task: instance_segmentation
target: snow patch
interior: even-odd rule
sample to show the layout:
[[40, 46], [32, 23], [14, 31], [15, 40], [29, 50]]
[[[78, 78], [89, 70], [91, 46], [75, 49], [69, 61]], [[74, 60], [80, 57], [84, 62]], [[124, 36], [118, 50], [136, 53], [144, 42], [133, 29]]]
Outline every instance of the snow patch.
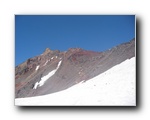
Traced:
[[40, 86], [44, 85], [45, 82], [51, 77], [52, 77], [59, 68], [61, 63], [61, 60], [58, 64], [56, 69], [51, 71], [52, 72], [49, 72], [46, 76], [42, 77], [40, 82], [36, 82], [33, 88], [33, 89], [37, 89], [37, 87], [42, 87]]
[[47, 60], [43, 66], [45, 66], [48, 62], [48, 60]]
[[36, 82], [33, 88], [34, 89], [36, 89], [38, 86], [38, 82]]
[[45, 81], [47, 81], [50, 77], [54, 75], [56, 71], [54, 70], [52, 71], [45, 76], [41, 78], [41, 80], [38, 84], [39, 87], [43, 85], [44, 85]]
[[39, 64], [36, 68], [36, 72], [39, 68]]
[[60, 66], [62, 61], [59, 61], [58, 65], [56, 69], [58, 70]]

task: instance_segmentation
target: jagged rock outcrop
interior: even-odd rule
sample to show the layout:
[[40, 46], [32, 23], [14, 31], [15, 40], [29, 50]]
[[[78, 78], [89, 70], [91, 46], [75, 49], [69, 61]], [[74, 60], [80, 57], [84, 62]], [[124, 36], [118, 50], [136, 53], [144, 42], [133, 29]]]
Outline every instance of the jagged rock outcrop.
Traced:
[[68, 88], [82, 81], [85, 81], [90, 79], [96, 76], [97, 75], [102, 73], [114, 66], [122, 62], [127, 59], [129, 59], [135, 56], [135, 41], [134, 39], [130, 41], [131, 42], [121, 44], [109, 50], [102, 52], [97, 52], [84, 50], [80, 48], [71, 48], [67, 51], [65, 52], [61, 52], [57, 50], [53, 51], [48, 48], [40, 55], [29, 59], [15, 68], [15, 96], [16, 98], [25, 97], [35, 96], [48, 94], [60, 91]]

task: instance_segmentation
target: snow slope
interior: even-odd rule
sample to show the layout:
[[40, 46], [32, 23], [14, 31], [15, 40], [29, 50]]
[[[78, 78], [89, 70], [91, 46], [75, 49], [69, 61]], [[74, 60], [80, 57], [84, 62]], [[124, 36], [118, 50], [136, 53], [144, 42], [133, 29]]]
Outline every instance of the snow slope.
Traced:
[[135, 57], [132, 58], [127, 60], [117, 65], [103, 73], [85, 82], [83, 81], [67, 89], [60, 92], [55, 93], [47, 95], [35, 97], [25, 98], [21, 98], [15, 99], [15, 105], [21, 105], [25, 106], [36, 105], [64, 105], [95, 105], [106, 106], [115, 105], [135, 106], [136, 104], [136, 94], [135, 67]]

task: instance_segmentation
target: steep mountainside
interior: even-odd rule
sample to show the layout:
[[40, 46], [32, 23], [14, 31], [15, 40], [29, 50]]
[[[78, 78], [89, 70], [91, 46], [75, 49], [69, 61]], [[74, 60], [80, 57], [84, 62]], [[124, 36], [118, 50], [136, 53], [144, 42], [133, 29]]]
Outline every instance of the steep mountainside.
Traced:
[[48, 48], [44, 51], [44, 53], [38, 56], [29, 59], [15, 68], [15, 96], [16, 98], [27, 97], [43, 95], [52, 93], [60, 91], [68, 88], [82, 81], [86, 81], [104, 72], [114, 66], [122, 62], [135, 56], [135, 41], [134, 39], [130, 41], [130, 42], [122, 44], [112, 48], [112, 49], [102, 52], [97, 52], [84, 50], [79, 48], [72, 48], [67, 51], [63, 52], [61, 52], [57, 50], [53, 51]]
[[132, 59], [128, 59], [97, 76], [85, 82], [81, 82], [65, 90], [51, 94], [44, 95], [40, 96], [25, 98], [19, 98], [15, 99], [15, 105], [24, 106], [31, 106], [35, 105], [42, 106], [82, 106], [110, 106], [135, 106], [136, 104], [136, 95], [135, 66], [135, 57], [130, 58]]

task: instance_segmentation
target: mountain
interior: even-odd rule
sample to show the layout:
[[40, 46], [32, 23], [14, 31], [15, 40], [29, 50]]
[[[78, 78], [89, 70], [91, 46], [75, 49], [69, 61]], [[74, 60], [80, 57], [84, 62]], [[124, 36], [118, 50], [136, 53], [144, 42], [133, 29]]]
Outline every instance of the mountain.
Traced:
[[113, 67], [101, 74], [87, 81], [83, 82], [81, 82], [65, 90], [51, 94], [41, 96], [25, 98], [19, 98], [15, 99], [15, 104], [19, 106], [21, 105], [26, 106], [40, 105], [57, 106], [66, 105], [64, 106], [72, 105], [77, 106], [86, 105], [90, 106], [90, 105], [94, 106], [97, 105], [101, 106], [103, 105], [107, 106], [114, 105], [135, 106], [136, 105], [136, 101], [135, 80], [135, 57], [130, 58], [132, 59], [128, 59], [117, 65]]
[[44, 52], [40, 55], [29, 59], [23, 63], [15, 67], [15, 96], [16, 98], [20, 98], [38, 96], [44, 95], [61, 91], [69, 88], [83, 81], [85, 82], [100, 74], [121, 63], [126, 60], [131, 58], [135, 56], [135, 39], [132, 39], [130, 42], [124, 43], [114, 47], [111, 49], [101, 52], [88, 51], [80, 48], [71, 48], [67, 51], [61, 52], [59, 50], [55, 50], [53, 51], [48, 48], [46, 48]]

